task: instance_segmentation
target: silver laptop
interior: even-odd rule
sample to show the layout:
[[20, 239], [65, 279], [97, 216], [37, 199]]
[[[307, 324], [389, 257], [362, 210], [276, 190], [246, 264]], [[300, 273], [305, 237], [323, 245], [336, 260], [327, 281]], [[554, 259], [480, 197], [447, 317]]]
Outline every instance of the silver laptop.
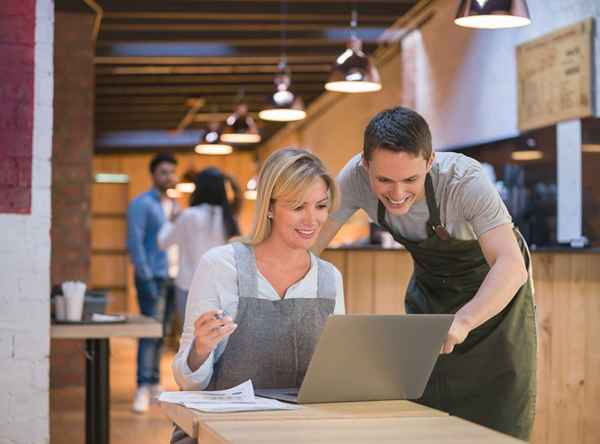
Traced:
[[453, 319], [454, 315], [333, 315], [328, 318], [317, 345], [300, 388], [256, 389], [256, 395], [300, 404], [382, 400], [417, 399], [422, 395]]

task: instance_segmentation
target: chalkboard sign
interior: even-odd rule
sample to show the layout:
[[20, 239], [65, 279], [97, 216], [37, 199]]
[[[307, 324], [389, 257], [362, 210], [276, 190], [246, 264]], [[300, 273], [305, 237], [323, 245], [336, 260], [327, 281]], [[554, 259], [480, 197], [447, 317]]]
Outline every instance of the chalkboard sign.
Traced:
[[593, 112], [592, 78], [593, 62], [592, 53], [593, 17], [584, 21], [551, 33], [517, 47], [518, 87], [518, 127], [522, 131], [548, 126], [560, 121], [591, 116]]

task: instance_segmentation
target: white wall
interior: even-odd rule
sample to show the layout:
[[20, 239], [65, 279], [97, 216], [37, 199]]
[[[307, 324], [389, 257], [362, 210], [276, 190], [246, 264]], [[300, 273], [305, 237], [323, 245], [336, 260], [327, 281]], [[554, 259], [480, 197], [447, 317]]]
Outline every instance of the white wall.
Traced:
[[36, 9], [35, 82], [32, 188], [32, 207], [30, 215], [16, 215], [0, 214], [0, 363], [0, 443], [43, 443], [49, 441], [49, 417], [48, 396], [49, 374], [49, 308], [50, 274], [51, 173], [53, 69], [53, 30], [54, 4], [52, 0], [37, 0]]
[[[427, 119], [431, 127], [434, 144], [437, 148], [473, 144], [518, 134], [517, 119], [517, 82], [516, 47], [522, 43], [593, 16], [598, 20], [600, 16], [600, 0], [528, 0], [532, 23], [527, 27], [505, 30], [471, 30], [453, 25], [457, 1], [439, 0], [434, 3], [435, 16], [421, 28], [420, 39], [405, 40], [405, 45], [412, 45], [411, 51], [416, 57], [413, 69], [416, 80], [415, 109]], [[596, 35], [594, 40], [596, 73], [600, 73], [600, 46], [598, 42], [599, 31], [596, 25]], [[596, 104], [600, 106], [600, 82], [597, 74], [594, 85]]]

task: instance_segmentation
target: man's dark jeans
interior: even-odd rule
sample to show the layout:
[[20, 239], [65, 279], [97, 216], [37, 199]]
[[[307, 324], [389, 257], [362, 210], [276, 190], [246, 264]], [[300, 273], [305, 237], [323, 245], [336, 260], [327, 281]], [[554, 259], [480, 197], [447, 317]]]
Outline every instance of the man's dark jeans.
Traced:
[[[143, 280], [136, 276], [135, 283], [138, 303], [141, 313], [146, 316], [151, 317], [162, 323], [164, 328], [163, 331], [167, 332], [174, 309], [174, 297], [167, 292], [167, 280], [162, 278], [156, 278], [148, 280]], [[137, 386], [160, 384], [160, 360], [163, 342], [163, 338], [142, 338], [138, 341], [137, 364]]]

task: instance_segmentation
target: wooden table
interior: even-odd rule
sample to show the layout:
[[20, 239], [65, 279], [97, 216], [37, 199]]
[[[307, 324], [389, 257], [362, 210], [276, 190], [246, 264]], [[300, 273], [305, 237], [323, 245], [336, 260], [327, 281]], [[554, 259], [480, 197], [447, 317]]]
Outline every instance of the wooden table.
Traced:
[[162, 324], [154, 319], [143, 316], [131, 316], [124, 323], [82, 324], [51, 324], [51, 338], [60, 339], [86, 339], [86, 424], [85, 428], [86, 444], [108, 444], [110, 428], [110, 394], [109, 375], [110, 337], [127, 337], [138, 338], [161, 337], [163, 333]]
[[213, 414], [199, 412], [169, 403], [161, 403], [162, 411], [189, 435], [196, 438], [200, 444], [267, 444], [271, 443], [302, 444], [321, 442], [331, 444], [368, 443], [372, 442], [396, 444], [402, 442], [429, 444], [450, 443], [522, 444], [521, 441], [436, 410], [408, 401], [380, 401], [303, 405], [301, 410]]

